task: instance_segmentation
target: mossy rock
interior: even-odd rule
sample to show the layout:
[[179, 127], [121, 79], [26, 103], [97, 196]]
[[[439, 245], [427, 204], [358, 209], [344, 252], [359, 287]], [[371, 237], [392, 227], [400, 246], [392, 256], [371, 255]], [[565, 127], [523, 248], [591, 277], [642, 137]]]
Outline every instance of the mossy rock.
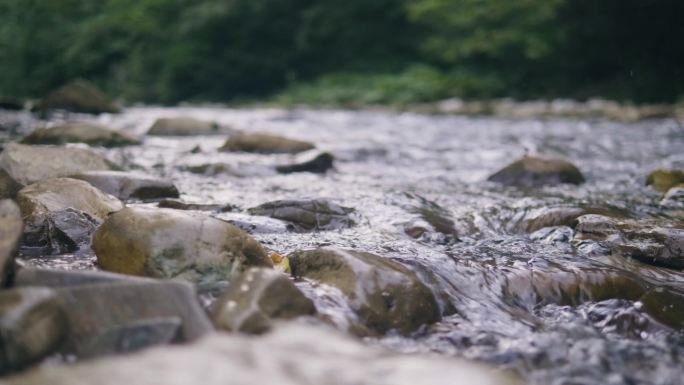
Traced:
[[261, 133], [255, 133], [249, 134], [244, 133], [230, 136], [219, 151], [234, 152], [244, 152], [270, 154], [283, 153], [288, 153], [292, 154], [310, 150], [315, 148], [314, 144], [305, 141], [295, 140], [276, 135]]
[[27, 144], [46, 144], [59, 145], [69, 143], [84, 143], [95, 146], [114, 147], [133, 145], [137, 145], [141, 143], [139, 139], [126, 132], [111, 129], [97, 124], [77, 122], [73, 122], [60, 125], [38, 129], [22, 139], [20, 143]]
[[532, 188], [546, 186], [553, 186], [561, 184], [573, 184], [578, 185], [585, 182], [584, 177], [577, 167], [568, 161], [563, 159], [534, 156], [524, 156], [523, 158], [512, 163], [489, 177], [489, 181], [496, 182], [508, 186], [512, 186], [526, 188]]
[[666, 169], [659, 169], [652, 172], [647, 176], [646, 185], [650, 186], [657, 191], [665, 193], [671, 188], [684, 183], [684, 170]]

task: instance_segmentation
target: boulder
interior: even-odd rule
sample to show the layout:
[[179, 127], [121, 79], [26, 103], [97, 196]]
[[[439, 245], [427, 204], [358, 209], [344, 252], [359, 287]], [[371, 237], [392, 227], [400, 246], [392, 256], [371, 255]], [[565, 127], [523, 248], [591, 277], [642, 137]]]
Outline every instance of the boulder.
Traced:
[[671, 188], [684, 183], [684, 170], [666, 169], [659, 169], [652, 172], [647, 176], [646, 185], [650, 186], [657, 191], [665, 193]]
[[319, 199], [315, 200], [281, 200], [265, 203], [256, 207], [248, 209], [249, 214], [253, 215], [266, 216], [286, 221], [294, 225], [297, 229], [306, 231], [315, 230], [329, 230], [345, 228], [356, 225], [351, 215], [355, 210], [352, 208], [341, 206], [327, 200]]
[[675, 227], [663, 226], [656, 222], [627, 220], [619, 220], [599, 215], [585, 215], [578, 218], [575, 228], [574, 241], [590, 240], [595, 241], [608, 248], [615, 254], [633, 258], [645, 263], [679, 269], [684, 269], [684, 229]]
[[285, 174], [300, 172], [308, 172], [322, 174], [333, 168], [334, 156], [326, 151], [309, 160], [289, 165], [276, 166], [276, 170], [278, 173]]
[[0, 200], [0, 287], [4, 287], [7, 283], [8, 277], [12, 275], [13, 271], [15, 253], [22, 235], [23, 224], [20, 211], [17, 205], [13, 202], [9, 200]]
[[282, 153], [288, 153], [292, 154], [310, 150], [315, 147], [312, 143], [304, 141], [296, 140], [291, 139], [275, 135], [262, 133], [251, 133], [253, 134], [242, 133], [230, 137], [219, 150], [229, 152], [245, 152], [269, 154]]
[[69, 143], [84, 143], [96, 146], [112, 147], [132, 145], [136, 145], [142, 143], [137, 138], [126, 132], [111, 129], [97, 124], [81, 122], [73, 122], [50, 127], [41, 128], [34, 131], [22, 139], [20, 143], [29, 144], [48, 144], [59, 145]]
[[266, 253], [259, 243], [237, 227], [223, 221], [198, 213], [158, 208], [129, 207], [112, 215], [99, 227], [93, 238], [92, 247], [96, 254], [99, 267], [105, 270], [119, 273], [160, 278], [183, 278], [206, 287], [224, 283], [250, 266], [271, 266]]
[[103, 157], [87, 149], [44, 146], [34, 146], [8, 143], [0, 155], [0, 168], [5, 170], [8, 176], [17, 183], [23, 186], [49, 178], [66, 177], [72, 175], [89, 171], [106, 170], [113, 170], [118, 168], [117, 166]]
[[38, 248], [42, 252], [46, 252], [58, 254], [77, 250], [82, 245], [90, 243], [91, 236], [95, 229], [111, 212], [115, 212], [123, 208], [123, 204], [117, 199], [102, 192], [84, 181], [68, 178], [54, 178], [35, 183], [23, 188], [17, 195], [17, 199], [25, 224], [25, 230], [23, 242], [24, 246]]
[[440, 317], [438, 304], [431, 290], [418, 279], [415, 273], [400, 264], [373, 254], [332, 248], [321, 248], [310, 251], [300, 251], [289, 255], [290, 264], [294, 276], [306, 278], [336, 287], [349, 299], [350, 305], [368, 329], [381, 333], [395, 329], [404, 335], [415, 331], [423, 325], [438, 321]]
[[273, 269], [261, 268], [251, 268], [232, 281], [227, 291], [215, 302], [212, 313], [212, 318], [215, 326], [219, 329], [257, 334], [270, 330], [273, 319], [288, 319], [315, 314], [316, 309], [312, 301], [305, 296], [286, 275]]
[[190, 284], [182, 282], [166, 281], [119, 280], [110, 282], [70, 286], [62, 286], [55, 289], [59, 301], [67, 311], [67, 318], [70, 326], [68, 334], [60, 350], [63, 354], [73, 354], [82, 359], [107, 354], [128, 352], [152, 345], [192, 341], [213, 330], [211, 323], [199, 303], [194, 288]]
[[220, 126], [214, 122], [204, 121], [191, 118], [162, 118], [157, 120], [156, 120], [147, 133], [147, 135], [166, 136], [183, 136], [206, 135], [211, 135], [224, 134], [232, 130]]
[[489, 181], [496, 182], [508, 186], [512, 186], [526, 188], [532, 188], [546, 186], [552, 186], [562, 184], [582, 184], [585, 180], [583, 176], [576, 166], [566, 160], [560, 159], [526, 155], [521, 159], [514, 162], [489, 177]]
[[103, 359], [66, 366], [45, 366], [5, 380], [5, 385], [35, 385], [40, 384], [63, 385], [89, 384], [108, 385], [147, 385], [151, 384], [180, 385], [199, 383], [206, 385], [245, 384], [282, 385], [319, 384], [334, 385], [364, 384], [375, 385], [450, 385], [459, 384], [482, 385], [519, 385], [524, 383], [512, 373], [452, 357], [433, 356], [426, 354], [401, 354], [374, 347], [328, 328], [289, 323], [280, 325], [271, 333], [259, 338], [221, 333], [210, 335], [189, 346], [162, 347], [150, 349], [133, 355]]
[[82, 79], [78, 79], [66, 84], [49, 94], [43, 99], [39, 103], [37, 107], [41, 110], [65, 110], [69, 111], [95, 114], [104, 113], [118, 113], [122, 109], [103, 93], [90, 83]]
[[67, 332], [68, 324], [66, 317], [66, 313], [52, 290], [44, 288], [23, 288], [0, 291], [0, 375], [22, 369], [29, 365], [38, 361], [58, 348]]
[[82, 180], [87, 182], [105, 193], [110, 194], [124, 200], [132, 198], [140, 199], [144, 200], [170, 197], [174, 198], [179, 196], [179, 191], [172, 182], [143, 174], [133, 172], [113, 171], [91, 171], [72, 175], [71, 178]]
[[4, 169], [0, 168], [0, 199], [14, 199], [16, 196], [16, 194], [23, 186], [12, 178]]

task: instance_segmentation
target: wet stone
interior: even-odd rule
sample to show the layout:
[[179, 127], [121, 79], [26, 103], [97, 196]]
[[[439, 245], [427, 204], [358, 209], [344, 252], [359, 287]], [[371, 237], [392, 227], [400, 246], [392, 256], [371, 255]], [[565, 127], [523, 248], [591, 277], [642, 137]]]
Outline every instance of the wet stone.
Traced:
[[275, 135], [262, 133], [252, 133], [250, 134], [242, 133], [230, 137], [219, 150], [227, 152], [244, 152], [270, 154], [283, 153], [288, 153], [292, 154], [307, 151], [312, 149], [316, 146], [309, 142], [291, 139]]
[[78, 250], [80, 246], [89, 244], [91, 236], [97, 227], [110, 213], [115, 212], [123, 208], [123, 204], [117, 199], [102, 192], [84, 181], [67, 178], [55, 178], [32, 184], [20, 190], [17, 196], [17, 200], [25, 222], [25, 232], [22, 246], [29, 248], [35, 248], [34, 252], [59, 254]]
[[0, 168], [0, 199], [14, 199], [16, 196], [16, 194], [23, 186], [12, 178], [4, 169]]
[[7, 200], [0, 200], [0, 288], [5, 286], [9, 277], [13, 274], [15, 254], [22, 234], [23, 224], [21, 213], [17, 205], [13, 201]]
[[97, 124], [80, 122], [72, 122], [55, 126], [37, 129], [22, 139], [20, 143], [27, 144], [50, 144], [57, 145], [69, 143], [84, 143], [95, 146], [114, 147], [132, 145], [137, 145], [141, 143], [138, 139], [126, 132], [114, 130]]
[[356, 211], [352, 208], [342, 206], [327, 200], [317, 199], [315, 200], [283, 200], [268, 202], [253, 208], [248, 209], [249, 214], [274, 218], [289, 222], [295, 226], [298, 230], [308, 231], [317, 230], [329, 230], [340, 229], [354, 226], [355, 222], [351, 215]]
[[585, 180], [581, 172], [571, 163], [563, 159], [533, 156], [524, 156], [523, 158], [512, 163], [489, 177], [489, 181], [496, 182], [508, 186], [512, 186], [526, 188], [532, 188], [546, 186], [553, 186], [561, 184], [582, 184]]
[[181, 117], [179, 118], [161, 118], [155, 121], [148, 131], [146, 135], [167, 136], [183, 136], [206, 135], [218, 135], [233, 132], [230, 128], [221, 126], [214, 122], [206, 121], [190, 118]]
[[105, 270], [119, 273], [160, 278], [182, 278], [198, 284], [202, 288], [224, 283], [250, 266], [270, 266], [266, 253], [259, 243], [237, 227], [218, 219], [197, 213], [170, 209], [156, 208], [128, 207], [110, 216], [98, 229], [93, 238], [92, 247], [97, 256], [98, 266]]
[[301, 172], [308, 172], [322, 174], [333, 168], [334, 158], [332, 154], [326, 152], [320, 154], [309, 160], [289, 165], [276, 166], [276, 170], [278, 173], [285, 174]]
[[646, 185], [650, 186], [657, 191], [665, 193], [671, 188], [684, 183], [684, 170], [666, 169], [659, 169], [652, 172], [647, 176]]
[[684, 291], [680, 290], [664, 288], [653, 288], [640, 299], [643, 304], [645, 311], [659, 322], [681, 332], [684, 332]]
[[259, 268], [251, 268], [232, 281], [227, 291], [215, 302], [212, 313], [212, 318], [215, 326], [219, 329], [256, 334], [265, 332], [272, 327], [272, 319], [288, 319], [315, 314], [316, 310], [312, 301], [305, 296], [294, 284], [287, 275], [273, 269]]
[[38, 361], [58, 348], [67, 332], [68, 326], [65, 311], [58, 300], [54, 291], [44, 288], [19, 288], [21, 289], [0, 290], [0, 374], [4, 374], [21, 369]]
[[370, 253], [330, 248], [322, 248], [310, 251], [300, 251], [289, 255], [293, 276], [303, 277], [338, 288], [349, 299], [351, 308], [357, 313], [366, 328], [378, 333], [384, 333], [390, 330], [396, 330], [403, 334], [409, 334], [424, 325], [438, 321], [440, 317], [438, 304], [431, 290], [418, 279], [415, 273], [400, 264]]
[[17, 287], [38, 286], [54, 288], [108, 283], [143, 282], [154, 282], [154, 280], [140, 277], [99, 271], [73, 270], [65, 270], [23, 267], [17, 270], [13, 282], [13, 287]]
[[49, 94], [39, 102], [38, 109], [43, 110], [65, 110], [75, 112], [90, 113], [94, 114], [105, 113], [117, 113], [121, 111], [120, 107], [116, 104], [107, 96], [90, 83], [82, 79], [78, 79], [66, 84]]
[[75, 179], [83, 180], [104, 192], [125, 200], [133, 198], [142, 200], [164, 198], [170, 197], [174, 198], [179, 196], [179, 192], [175, 185], [171, 182], [147, 175], [133, 172], [113, 171], [91, 171], [70, 176]]

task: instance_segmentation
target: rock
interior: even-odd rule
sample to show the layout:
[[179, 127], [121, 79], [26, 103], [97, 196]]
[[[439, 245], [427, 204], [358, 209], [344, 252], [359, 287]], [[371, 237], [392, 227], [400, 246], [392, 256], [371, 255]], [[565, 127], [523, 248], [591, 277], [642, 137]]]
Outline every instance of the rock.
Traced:
[[17, 270], [13, 282], [13, 287], [40, 286], [53, 288], [108, 283], [133, 282], [157, 282], [152, 279], [106, 272], [100, 271], [76, 270], [65, 270], [23, 267]]
[[288, 256], [294, 276], [307, 278], [336, 287], [349, 298], [351, 308], [355, 311], [367, 328], [379, 333], [383, 333], [395, 329], [404, 334], [409, 334], [423, 325], [438, 321], [440, 317], [438, 305], [433, 294], [427, 286], [423, 284], [411, 270], [397, 263], [373, 254], [332, 248], [321, 248], [316, 250], [296, 252]]
[[286, 275], [273, 269], [259, 268], [251, 268], [232, 281], [228, 290], [215, 302], [212, 313], [214, 325], [219, 329], [257, 334], [270, 330], [273, 319], [291, 319], [300, 316], [313, 315], [316, 311], [313, 302], [305, 296]]
[[45, 288], [23, 288], [19, 289], [5, 290], [0, 291], [0, 375], [13, 371], [19, 370], [37, 361], [56, 350], [67, 332], [68, 326], [65, 312], [53, 291]]
[[32, 183], [51, 178], [64, 177], [89, 171], [110, 170], [119, 168], [103, 157], [89, 150], [77, 148], [72, 148], [41, 146], [34, 146], [8, 143], [0, 155], [0, 167], [16, 182], [24, 186]]
[[659, 224], [645, 221], [619, 220], [604, 216], [596, 215], [584, 215], [577, 219], [574, 239], [579, 241], [586, 240], [596, 241], [611, 249], [613, 253], [636, 259], [645, 263], [679, 269], [684, 269], [684, 229], [673, 227], [660, 226]]
[[0, 288], [6, 286], [9, 276], [13, 274], [15, 252], [17, 251], [18, 244], [22, 235], [23, 224], [20, 211], [17, 205], [13, 202], [9, 200], [0, 200]]
[[547, 186], [552, 186], [560, 184], [580, 184], [585, 181], [583, 176], [579, 170], [571, 163], [562, 159], [550, 158], [526, 155], [521, 159], [512, 163], [489, 177], [489, 181], [500, 183], [504, 185], [528, 188]]
[[163, 208], [169, 208], [179, 210], [209, 211], [222, 213], [225, 212], [230, 212], [235, 210], [236, 206], [229, 204], [225, 205], [215, 204], [197, 204], [187, 203], [180, 200], [174, 199], [163, 199], [158, 203], [158, 207]]
[[247, 210], [252, 215], [266, 216], [286, 221], [291, 223], [298, 229], [307, 231], [314, 230], [330, 230], [344, 228], [353, 226], [355, 222], [350, 216], [355, 210], [352, 208], [341, 206], [327, 200], [319, 199], [314, 200], [281, 200], [265, 203], [256, 207]]
[[0, 199], [14, 199], [16, 196], [16, 194], [23, 186], [12, 178], [4, 169], [0, 168]]
[[110, 216], [98, 229], [93, 238], [92, 247], [96, 254], [99, 267], [105, 270], [119, 273], [160, 278], [183, 278], [206, 287], [223, 283], [250, 266], [270, 266], [266, 253], [259, 243], [237, 227], [223, 221], [197, 213], [169, 209], [134, 207], [129, 207]]
[[81, 79], [77, 79], [63, 86], [49, 94], [37, 105], [40, 110], [66, 110], [74, 112], [90, 113], [94, 114], [105, 113], [118, 113], [122, 109], [117, 105], [103, 93], [90, 83]]
[[97, 124], [80, 122], [74, 122], [55, 126], [37, 129], [22, 139], [20, 143], [29, 144], [50, 144], [59, 145], [69, 143], [84, 143], [96, 146], [112, 147], [141, 144], [141, 141], [126, 132], [114, 130]]
[[334, 158], [332, 154], [326, 152], [318, 155], [314, 158], [310, 160], [290, 165], [275, 166], [278, 173], [284, 174], [300, 172], [307, 172], [323, 174], [324, 173], [333, 167]]
[[148, 130], [147, 135], [168, 136], [184, 136], [225, 134], [232, 131], [224, 127], [219, 126], [217, 123], [213, 122], [198, 120], [190, 118], [162, 118], [155, 121], [151, 128]]
[[371, 385], [451, 385], [455, 384], [488, 385], [519, 385], [523, 383], [511, 373], [455, 358], [416, 354], [397, 354], [362, 342], [327, 328], [288, 323], [279, 326], [271, 333], [259, 338], [221, 333], [207, 336], [191, 346], [162, 347], [150, 349], [134, 355], [104, 359], [67, 366], [45, 366], [5, 380], [6, 385], [33, 385], [40, 384], [63, 385], [90, 384], [107, 385], [147, 385], [151, 384], [184, 385], [200, 381], [202, 385], [248, 384], [279, 385], [321, 384], [332, 385], [366, 384]]
[[599, 207], [542, 207], [520, 212], [507, 223], [506, 230], [515, 233], [531, 233], [546, 227], [567, 226], [572, 226], [578, 217], [585, 215], [594, 214], [623, 218], [627, 217], [627, 213], [614, 209]]
[[663, 169], [659, 169], [650, 173], [647, 177], [646, 181], [646, 185], [650, 186], [657, 191], [665, 193], [671, 188], [676, 186], [680, 184], [684, 184], [684, 170]]
[[175, 198], [179, 196], [179, 191], [173, 183], [154, 177], [133, 172], [113, 171], [91, 171], [73, 175], [71, 178], [82, 180], [87, 182], [105, 193], [113, 195], [120, 199], [127, 200], [125, 199], [135, 198], [144, 200], [171, 197]]
[[289, 139], [280, 136], [262, 133], [254, 133], [250, 134], [242, 133], [230, 137], [220, 149], [220, 151], [241, 152], [247, 152], [268, 154], [281, 153], [290, 153], [292, 154], [310, 150], [315, 147], [312, 143], [303, 141]]
[[670, 188], [661, 201], [659, 205], [669, 208], [684, 209], [684, 184], [681, 188], [680, 186]]
[[16, 197], [25, 222], [25, 232], [23, 242], [25, 246], [38, 248], [47, 252], [58, 254], [75, 251], [83, 244], [89, 244], [91, 235], [108, 214], [123, 209], [123, 204], [117, 199], [103, 193], [86, 182], [69, 178], [55, 178], [32, 184], [20, 190]]
[[65, 354], [73, 354], [82, 359], [106, 354], [127, 352], [155, 344], [192, 341], [213, 330], [211, 323], [199, 303], [194, 288], [187, 283], [170, 281], [128, 281], [122, 280], [117, 282], [67, 286], [63, 286], [55, 290], [63, 307], [68, 310], [67, 315], [70, 327], [68, 335], [60, 351]]

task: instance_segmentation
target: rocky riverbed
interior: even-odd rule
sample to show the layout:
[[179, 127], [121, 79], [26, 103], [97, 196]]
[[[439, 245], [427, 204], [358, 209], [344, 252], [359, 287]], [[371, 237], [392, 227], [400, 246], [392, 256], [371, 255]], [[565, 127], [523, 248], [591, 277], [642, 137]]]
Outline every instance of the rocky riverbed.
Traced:
[[237, 383], [507, 384], [679, 384], [684, 374], [684, 173], [684, 128], [675, 119], [661, 118], [629, 123], [601, 119], [464, 117], [366, 111], [251, 109], [212, 107], [136, 107], [102, 115], [54, 114], [43, 120], [24, 111], [1, 114], [0, 197], [10, 199], [0, 203], [0, 278], [7, 289], [0, 291], [0, 369], [9, 384], [92, 383], [108, 377], [107, 383], [220, 383], [231, 374]]

